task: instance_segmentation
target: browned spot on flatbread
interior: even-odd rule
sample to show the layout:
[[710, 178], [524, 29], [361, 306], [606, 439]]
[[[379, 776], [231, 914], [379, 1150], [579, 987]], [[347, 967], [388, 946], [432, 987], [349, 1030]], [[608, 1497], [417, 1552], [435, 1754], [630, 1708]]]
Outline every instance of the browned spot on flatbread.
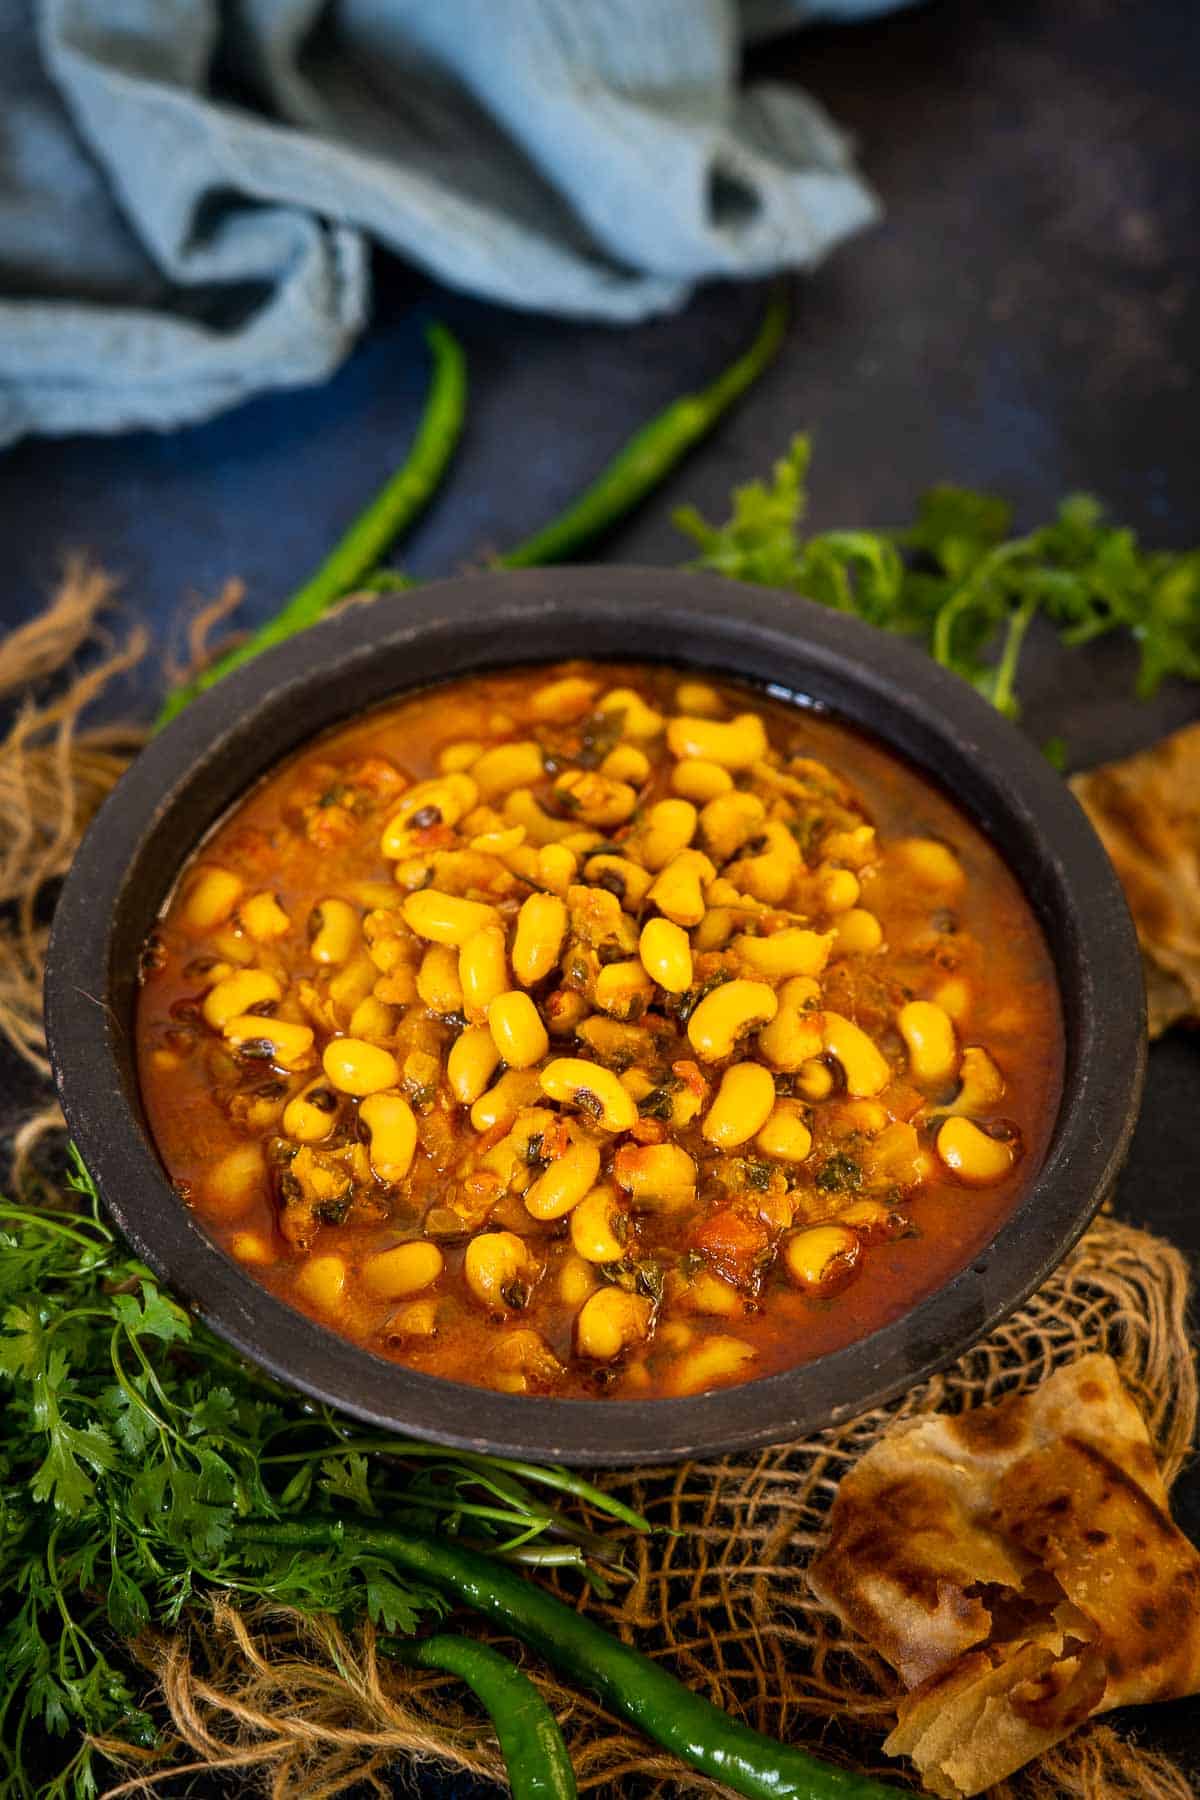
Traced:
[[[1062, 1442], [1103, 1473], [1107, 1493], [1117, 1490], [1122, 1491], [1147, 1531], [1176, 1540], [1179, 1534], [1172, 1520], [1133, 1478], [1100, 1447], [1088, 1440], [1069, 1434]], [[1134, 1538], [1140, 1548], [1141, 1540], [1139, 1535]], [[1152, 1454], [1149, 1461], [1153, 1467]]]
[[1162, 1693], [1184, 1691], [1200, 1677], [1200, 1557], [1157, 1503], [1100, 1445], [1071, 1433], [1056, 1444], [1030, 1453], [1008, 1469], [1000, 1484], [996, 1514], [999, 1527], [1056, 1576], [1070, 1599], [1096, 1626], [1109, 1677], [1108, 1705], [1119, 1703], [1119, 1697], [1146, 1698], [1145, 1688]]
[[947, 1419], [947, 1427], [951, 1435], [962, 1443], [964, 1447], [977, 1452], [995, 1452], [1014, 1447], [1023, 1441], [1027, 1431], [1028, 1404], [1025, 1396], [1015, 1396], [987, 1408], [976, 1408]]
[[939, 1458], [915, 1436], [898, 1439], [880, 1460], [867, 1459], [841, 1485], [831, 1516], [829, 1543], [808, 1569], [811, 1586], [842, 1619], [878, 1647], [910, 1686], [934, 1674], [989, 1634], [992, 1624], [990, 1595], [1019, 1587], [1023, 1570], [989, 1530], [965, 1517], [952, 1487], [938, 1478]]
[[829, 1585], [851, 1621], [862, 1608], [860, 1591], [864, 1574], [885, 1573], [891, 1585], [932, 1612], [941, 1604], [954, 1604], [964, 1618], [977, 1616], [982, 1610], [977, 1599], [962, 1597], [960, 1606], [947, 1579], [948, 1565], [933, 1566], [926, 1557], [912, 1555], [914, 1539], [926, 1544], [937, 1539], [951, 1552], [955, 1541], [956, 1514], [945, 1495], [925, 1481], [916, 1478], [892, 1482], [875, 1489], [864, 1506], [844, 1491], [838, 1501], [831, 1547], [838, 1553], [829, 1563]]
[[[1095, 1546], [1110, 1543], [1110, 1533], [1096, 1526], [1083, 1526], [1078, 1489], [1069, 1482], [1070, 1469], [1063, 1459], [1058, 1462], [1058, 1481], [1045, 1499], [1032, 1498], [1040, 1487], [1047, 1452], [1038, 1451], [1018, 1461], [1003, 1477], [997, 1517], [1004, 1530], [1040, 1561], [1044, 1561], [1056, 1535], [1061, 1534], [1064, 1523], [1079, 1514], [1079, 1538]], [[1172, 1542], [1179, 1534], [1171, 1521], [1128, 1473], [1099, 1447], [1075, 1435], [1064, 1436], [1062, 1446], [1085, 1461], [1099, 1480], [1087, 1498], [1093, 1504], [1105, 1505], [1119, 1492], [1141, 1529], [1130, 1529], [1129, 1540], [1137, 1551], [1147, 1549], [1151, 1538]], [[1025, 1484], [1031, 1472], [1034, 1480]]]

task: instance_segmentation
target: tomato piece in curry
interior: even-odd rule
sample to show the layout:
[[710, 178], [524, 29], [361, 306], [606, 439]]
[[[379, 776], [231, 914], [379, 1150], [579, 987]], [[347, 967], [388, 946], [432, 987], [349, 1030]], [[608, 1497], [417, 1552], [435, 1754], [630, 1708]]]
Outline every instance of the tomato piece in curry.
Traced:
[[1062, 1032], [1053, 967], [1032, 911], [995, 849], [944, 794], [887, 751], [832, 719], [747, 689], [654, 667], [577, 664], [490, 674], [419, 693], [337, 730], [275, 770], [226, 817], [188, 863], [147, 947], [136, 1022], [140, 1076], [152, 1132], [177, 1191], [226, 1251], [277, 1296], [376, 1354], [432, 1374], [507, 1391], [575, 1397], [683, 1396], [777, 1372], [860, 1338], [948, 1280], [987, 1242], [1027, 1188], [1048, 1145], [1061, 1094]]

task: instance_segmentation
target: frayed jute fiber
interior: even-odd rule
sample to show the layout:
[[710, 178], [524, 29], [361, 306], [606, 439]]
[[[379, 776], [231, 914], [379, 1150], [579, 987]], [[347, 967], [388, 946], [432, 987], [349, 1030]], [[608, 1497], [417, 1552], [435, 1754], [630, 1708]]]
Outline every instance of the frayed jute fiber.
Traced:
[[[958, 1411], [1034, 1385], [1085, 1351], [1107, 1350], [1143, 1409], [1169, 1485], [1179, 1473], [1194, 1439], [1198, 1396], [1186, 1325], [1187, 1265], [1170, 1244], [1103, 1214], [1046, 1284], [993, 1335], [898, 1401], [801, 1441], [752, 1455], [613, 1473], [599, 1483], [665, 1529], [649, 1537], [630, 1534], [624, 1553], [630, 1579], [605, 1599], [561, 1581], [561, 1596], [676, 1672], [687, 1684], [761, 1730], [911, 1787], [905, 1765], [888, 1764], [878, 1748], [894, 1717], [895, 1678], [809, 1594], [803, 1571], [824, 1530], [839, 1478], [894, 1420], [933, 1410]], [[418, 1765], [504, 1778], [495, 1738], [453, 1680], [399, 1669], [382, 1654], [369, 1624], [350, 1634], [332, 1621], [218, 1602], [169, 1637], [146, 1637], [134, 1647], [172, 1729], [170, 1763], [106, 1744], [119, 1772], [109, 1796], [179, 1790], [196, 1771], [224, 1771], [236, 1791], [261, 1791], [283, 1800], [321, 1800], [353, 1790], [390, 1795]], [[0, 696], [18, 697], [0, 752], [0, 1033], [35, 1070], [46, 1070], [39, 995], [48, 903], [86, 824], [146, 734], [135, 726], [85, 727], [80, 720], [115, 678], [148, 652], [140, 629], [95, 640], [112, 592], [104, 576], [77, 564], [44, 615], [0, 647]], [[1191, 1800], [1192, 1787], [1165, 1758], [1138, 1745], [1136, 1714], [1086, 1726], [994, 1792], [998, 1800]], [[724, 1791], [682, 1767], [509, 1643], [560, 1718], [583, 1792], [702, 1795]], [[13, 1180], [61, 1122], [51, 1108], [30, 1118], [13, 1142]], [[237, 603], [232, 588], [200, 616], [189, 647], [194, 662], [205, 655], [206, 632]], [[91, 642], [86, 672], [71, 676], [68, 665]]]

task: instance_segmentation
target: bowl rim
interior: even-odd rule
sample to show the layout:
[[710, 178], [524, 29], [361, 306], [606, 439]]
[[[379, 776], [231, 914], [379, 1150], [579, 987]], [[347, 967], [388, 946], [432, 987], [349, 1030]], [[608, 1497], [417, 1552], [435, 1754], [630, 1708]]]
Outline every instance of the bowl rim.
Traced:
[[[68, 872], [53, 921], [46, 971], [46, 1029], [56, 1086], [71, 1132], [111, 1214], [137, 1254], [223, 1339], [288, 1385], [376, 1427], [463, 1449], [580, 1466], [656, 1463], [791, 1440], [880, 1404], [946, 1366], [996, 1326], [1040, 1284], [1075, 1243], [1111, 1187], [1136, 1121], [1145, 1064], [1144, 993], [1136, 939], [1119, 882], [1083, 810], [1040, 753], [968, 685], [909, 644], [786, 592], [737, 584], [707, 573], [654, 568], [581, 566], [458, 577], [340, 613], [264, 654], [199, 697], [147, 746], [98, 813]], [[334, 1334], [270, 1294], [218, 1247], [170, 1186], [140, 1111], [129, 1022], [136, 977], [130, 963], [185, 859], [229, 805], [269, 768], [331, 726], [433, 681], [570, 656], [657, 662], [750, 681], [862, 729], [940, 784], [997, 846], [1039, 917], [1057, 967], [1066, 1041], [1062, 1102], [1044, 1162], [1017, 1208], [964, 1269], [897, 1318], [813, 1363], [685, 1398], [576, 1400], [501, 1394], [408, 1369]]]

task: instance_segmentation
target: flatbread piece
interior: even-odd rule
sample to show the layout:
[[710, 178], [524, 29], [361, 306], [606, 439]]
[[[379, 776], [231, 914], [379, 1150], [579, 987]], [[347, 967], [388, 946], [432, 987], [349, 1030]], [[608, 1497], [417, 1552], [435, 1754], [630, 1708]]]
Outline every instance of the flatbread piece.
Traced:
[[1165, 1491], [1142, 1417], [1108, 1356], [1088, 1355], [1054, 1373], [1036, 1390], [958, 1415], [930, 1415], [896, 1424], [842, 1481], [831, 1516], [829, 1539], [808, 1572], [816, 1595], [895, 1667], [907, 1689], [886, 1751], [912, 1757], [929, 1791], [952, 1799], [981, 1792], [1069, 1733], [1086, 1718], [1124, 1704], [1171, 1698], [1200, 1691], [1200, 1556], [1170, 1519]]
[[1149, 1032], [1153, 1039], [1176, 1022], [1200, 1023], [1200, 721], [1173, 734], [1147, 750], [1072, 778], [1070, 785], [1094, 825], [1124, 887], [1137, 930], [1146, 978]]

